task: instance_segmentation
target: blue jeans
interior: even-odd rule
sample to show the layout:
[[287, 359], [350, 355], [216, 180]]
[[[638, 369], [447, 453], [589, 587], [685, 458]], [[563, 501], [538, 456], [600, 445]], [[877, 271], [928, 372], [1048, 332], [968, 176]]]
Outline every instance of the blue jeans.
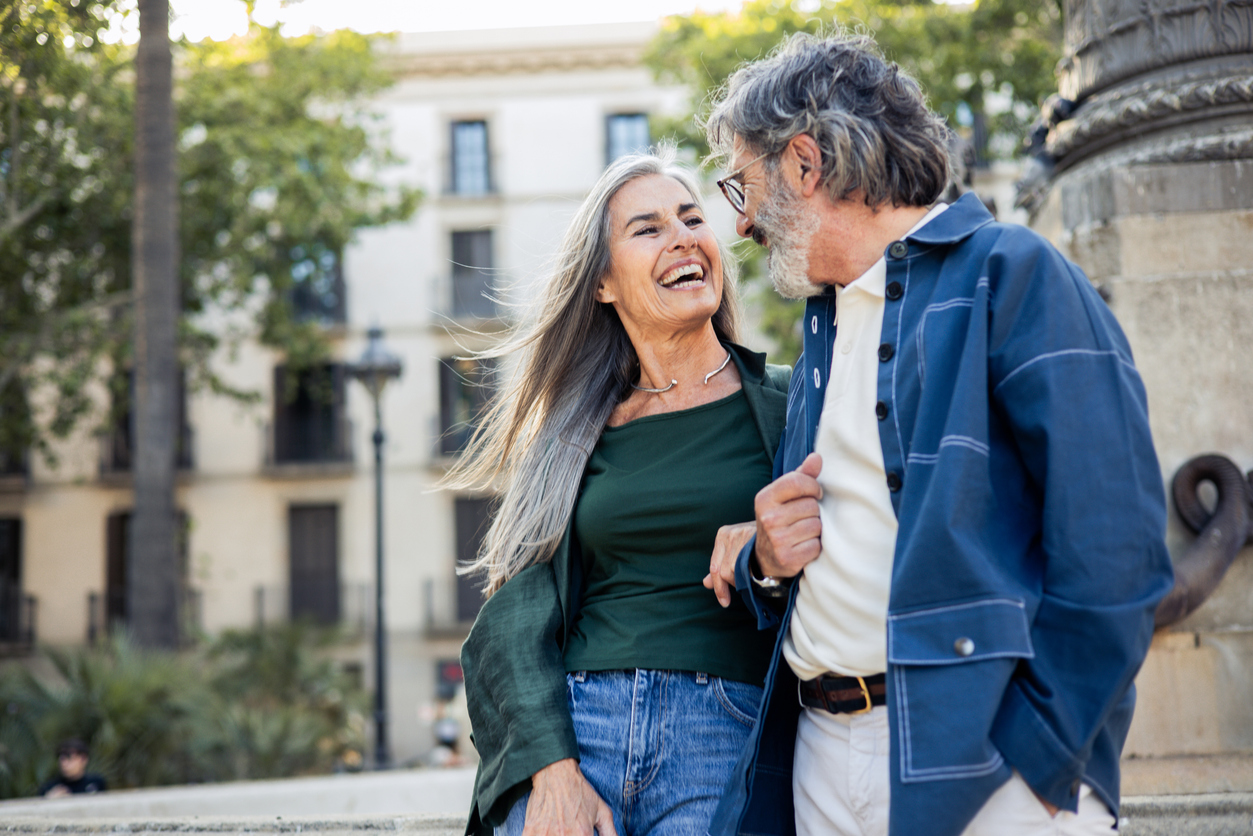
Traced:
[[[568, 674], [568, 699], [580, 754], [580, 767], [587, 780], [611, 808], [619, 836], [703, 836], [756, 718], [762, 697], [762, 687], [703, 674], [683, 671], [631, 670]], [[496, 836], [521, 836], [529, 794], [517, 802]]]

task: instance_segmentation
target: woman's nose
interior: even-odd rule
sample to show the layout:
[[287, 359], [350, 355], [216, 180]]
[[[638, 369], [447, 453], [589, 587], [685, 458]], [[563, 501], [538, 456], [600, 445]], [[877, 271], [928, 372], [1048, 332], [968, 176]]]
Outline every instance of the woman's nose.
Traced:
[[695, 246], [697, 238], [694, 232], [686, 223], [681, 220], [677, 220], [673, 226], [675, 230], [674, 236], [671, 242], [672, 248], [686, 249]]

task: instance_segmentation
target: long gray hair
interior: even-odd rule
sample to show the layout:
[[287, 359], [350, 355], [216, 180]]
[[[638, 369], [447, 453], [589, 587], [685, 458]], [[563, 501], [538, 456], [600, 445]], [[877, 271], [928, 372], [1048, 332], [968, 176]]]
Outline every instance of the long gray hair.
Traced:
[[[674, 148], [664, 146], [653, 153], [623, 156], [608, 167], [576, 212], [532, 312], [497, 347], [473, 355], [482, 358], [512, 358], [517, 365], [501, 384], [459, 461], [440, 483], [443, 488], [477, 491], [504, 490], [477, 559], [458, 568], [459, 573], [486, 573], [485, 594], [490, 596], [507, 580], [531, 565], [550, 559], [569, 523], [587, 461], [615, 406], [624, 398], [638, 373], [638, 357], [612, 305], [596, 301], [597, 286], [610, 269], [611, 200], [623, 186], [639, 177], [664, 174], [680, 183], [703, 210], [700, 188], [691, 174], [676, 165]], [[721, 304], [711, 319], [721, 340], [737, 341], [740, 315], [735, 280], [735, 259], [719, 241], [723, 274]]]

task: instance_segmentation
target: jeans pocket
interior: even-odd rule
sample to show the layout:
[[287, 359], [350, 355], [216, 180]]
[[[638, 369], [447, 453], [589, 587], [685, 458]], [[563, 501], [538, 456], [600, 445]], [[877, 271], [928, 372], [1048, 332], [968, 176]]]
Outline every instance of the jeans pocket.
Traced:
[[757, 720], [764, 692], [762, 687], [719, 677], [711, 677], [711, 683], [718, 702], [735, 720], [751, 728]]

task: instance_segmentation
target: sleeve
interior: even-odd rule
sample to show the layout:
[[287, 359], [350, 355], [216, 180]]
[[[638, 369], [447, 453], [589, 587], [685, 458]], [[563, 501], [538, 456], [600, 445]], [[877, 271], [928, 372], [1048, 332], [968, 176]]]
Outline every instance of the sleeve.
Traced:
[[529, 788], [532, 774], [561, 759], [578, 757], [578, 749], [567, 701], [565, 671], [558, 639], [562, 624], [562, 612], [552, 565], [547, 562], [529, 567], [511, 579], [484, 604], [462, 648], [461, 655], [473, 741], [480, 757], [474, 802], [478, 813], [488, 825], [500, 825], [514, 802]]
[[993, 294], [989, 335], [989, 372], [993, 411], [1003, 417], [1040, 508], [1040, 549], [1043, 554], [1042, 599], [1030, 631], [1035, 657], [1025, 661], [1006, 692], [993, 741], [1034, 790], [1059, 808], [1075, 810], [1078, 786], [1097, 737], [1129, 689], [1149, 647], [1156, 605], [1172, 586], [1171, 562], [1164, 542], [1165, 508], [1163, 481], [1151, 440], [1145, 391], [1118, 323], [1079, 269], [1041, 240], [990, 266]]

